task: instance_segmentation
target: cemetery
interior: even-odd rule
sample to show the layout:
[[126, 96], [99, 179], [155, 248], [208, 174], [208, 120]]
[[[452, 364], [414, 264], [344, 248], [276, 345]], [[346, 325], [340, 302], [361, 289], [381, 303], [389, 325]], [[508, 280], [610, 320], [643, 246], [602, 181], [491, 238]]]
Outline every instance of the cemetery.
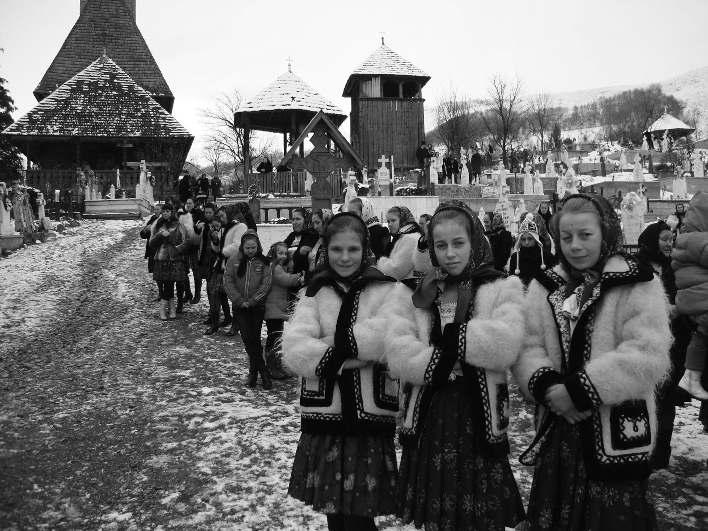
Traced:
[[[460, 514], [497, 510], [518, 495], [519, 519], [496, 526], [501, 531], [530, 529], [538, 481], [556, 474], [579, 499], [538, 503], [553, 523], [570, 515], [596, 529], [619, 529], [615, 522], [640, 515], [663, 529], [706, 529], [708, 402], [681, 384], [696, 370], [683, 360], [702, 323], [679, 313], [676, 291], [685, 289], [670, 266], [688, 206], [708, 192], [708, 142], [701, 112], [666, 92], [652, 102], [643, 123], [629, 126], [606, 110], [617, 102], [610, 93], [582, 103], [548, 97], [545, 123], [533, 124], [534, 95], [519, 88], [493, 98], [499, 76], [486, 85], [489, 94], [457, 95], [453, 86], [456, 74], [467, 81], [488, 74], [473, 57], [469, 73], [461, 51], [438, 48], [440, 37], [423, 9], [419, 25], [386, 21], [383, 7], [366, 14], [377, 21], [362, 28], [340, 7], [224, 5], [238, 48], [222, 47], [215, 75], [225, 87], [187, 71], [214, 50], [196, 21], [172, 19], [179, 2], [140, 18], [138, 0], [73, 0], [75, 14], [46, 66], [34, 52], [23, 59], [35, 85], [30, 106], [6, 104], [7, 123], [0, 121], [0, 328], [0, 403], [0, 528], [153, 529], [466, 529]], [[430, 513], [407, 515], [403, 509], [358, 513], [360, 503], [418, 503], [409, 491], [392, 493], [368, 468], [374, 463], [401, 484], [410, 470], [441, 472], [426, 492], [428, 507], [442, 507], [463, 490], [468, 498], [445, 526]], [[321, 484], [353, 499], [350, 511], [304, 498]], [[571, 245], [597, 249], [590, 266], [569, 259]], [[310, 57], [282, 66], [295, 41], [307, 41]], [[202, 109], [203, 130], [186, 120], [208, 92], [212, 107]], [[645, 237], [654, 227], [660, 249], [649, 257]], [[417, 47], [401, 33], [431, 34]], [[542, 463], [541, 455], [559, 448], [558, 463]], [[621, 469], [620, 480], [605, 478], [608, 463]], [[169, 53], [181, 54], [179, 68], [165, 66]], [[291, 34], [280, 32], [282, 16], [292, 18]], [[558, 78], [544, 57], [536, 68]], [[474, 43], [474, 54], [487, 54], [488, 42]], [[282, 64], [269, 55], [272, 46], [282, 48]], [[463, 478], [486, 489], [470, 494]], [[607, 324], [599, 316], [609, 307], [616, 312]], [[336, 25], [342, 42], [332, 40], [329, 25]], [[633, 317], [653, 311], [646, 326]], [[666, 361], [663, 380], [651, 375]], [[8, 94], [0, 74], [0, 104]], [[595, 122], [572, 116], [595, 112]], [[621, 446], [640, 436], [642, 447]], [[525, 280], [521, 267], [537, 268]], [[596, 512], [608, 520], [593, 526]], [[190, 112], [175, 113], [175, 101]]]

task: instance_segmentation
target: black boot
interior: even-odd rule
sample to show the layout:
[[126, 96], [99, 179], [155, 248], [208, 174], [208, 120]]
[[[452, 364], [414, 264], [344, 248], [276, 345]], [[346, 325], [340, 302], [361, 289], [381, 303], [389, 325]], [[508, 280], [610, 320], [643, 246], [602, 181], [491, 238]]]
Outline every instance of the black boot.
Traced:
[[257, 369], [254, 364], [252, 359], [249, 359], [249, 372], [246, 384], [249, 388], [255, 388], [257, 384], [258, 373]]
[[230, 308], [229, 299], [224, 296], [221, 301], [221, 307], [223, 311], [224, 315], [224, 319], [219, 325], [219, 327], [226, 327], [232, 325], [232, 317]]
[[261, 376], [263, 389], [268, 390], [272, 389], [273, 386], [272, 381], [267, 369], [265, 365], [261, 367], [259, 371]]
[[196, 304], [199, 302], [201, 297], [202, 281], [201, 277], [195, 277], [195, 291], [194, 295], [191, 299], [190, 303], [192, 304]]

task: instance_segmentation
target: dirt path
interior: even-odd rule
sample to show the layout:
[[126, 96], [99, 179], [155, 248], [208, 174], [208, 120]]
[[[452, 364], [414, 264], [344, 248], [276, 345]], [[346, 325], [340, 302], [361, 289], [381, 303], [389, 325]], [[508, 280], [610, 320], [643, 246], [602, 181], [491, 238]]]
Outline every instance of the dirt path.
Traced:
[[[0, 357], [0, 528], [104, 529], [207, 528], [258, 529], [323, 529], [324, 519], [285, 495], [292, 460], [299, 433], [296, 381], [277, 382], [273, 392], [247, 389], [242, 383], [247, 366], [240, 339], [202, 335], [206, 302], [193, 306], [177, 321], [164, 323], [156, 319], [155, 290], [145, 270], [137, 224], [108, 225], [109, 237], [93, 242], [88, 234], [67, 242], [52, 267], [28, 269], [31, 279], [24, 284], [25, 296], [11, 290], [10, 301], [1, 314], [4, 350]], [[655, 478], [660, 510], [673, 529], [699, 529], [705, 521], [707, 463], [700, 457], [679, 457], [674, 469]], [[518, 465], [515, 458], [531, 436], [531, 411], [518, 401], [514, 403], [512, 462], [524, 495], [530, 486], [530, 471]], [[45, 310], [18, 317], [26, 301]], [[381, 528], [398, 529], [394, 518], [382, 519]], [[22, 262], [17, 260], [1, 267], [20, 267]]]

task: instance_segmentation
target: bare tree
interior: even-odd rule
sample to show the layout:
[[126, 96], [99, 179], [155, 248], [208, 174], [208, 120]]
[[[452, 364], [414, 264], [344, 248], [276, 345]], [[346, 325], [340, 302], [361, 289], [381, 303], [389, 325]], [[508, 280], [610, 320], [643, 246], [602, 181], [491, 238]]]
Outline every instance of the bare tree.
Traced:
[[224, 156], [224, 149], [220, 144], [210, 140], [206, 145], [203, 151], [204, 158], [212, 165], [214, 176], [219, 176], [221, 164]]
[[694, 134], [694, 138], [701, 138], [703, 132], [701, 126], [702, 125], [703, 111], [697, 106], [693, 105], [684, 109], [684, 116], [687, 124], [695, 129]]
[[551, 97], [544, 93], [540, 93], [530, 98], [526, 111], [526, 115], [531, 133], [539, 137], [541, 144], [541, 152], [545, 151], [545, 141], [546, 133], [550, 133], [557, 116], [557, 109], [553, 107], [553, 102]]
[[496, 76], [492, 79], [486, 104], [487, 110], [483, 115], [484, 124], [493, 142], [501, 148], [504, 163], [507, 164], [507, 151], [512, 141], [517, 135], [522, 124], [521, 101], [520, 95], [521, 89], [521, 82], [518, 78], [513, 81], [508, 81], [500, 76]]
[[458, 153], [461, 147], [470, 145], [472, 138], [472, 126], [470, 118], [473, 108], [471, 101], [467, 98], [458, 95], [456, 89], [451, 89], [450, 94], [439, 101], [435, 109], [436, 115], [437, 134], [446, 147], [448, 153]]
[[[206, 138], [208, 149], [219, 149], [222, 156], [226, 156], [233, 161], [235, 169], [244, 163], [244, 130], [235, 126], [234, 115], [240, 107], [242, 102], [241, 94], [235, 89], [231, 94], [221, 94], [210, 108], [203, 110], [203, 115], [210, 129], [209, 133]], [[254, 146], [254, 134], [252, 130], [249, 134], [250, 160], [253, 160], [261, 155], [268, 146]]]

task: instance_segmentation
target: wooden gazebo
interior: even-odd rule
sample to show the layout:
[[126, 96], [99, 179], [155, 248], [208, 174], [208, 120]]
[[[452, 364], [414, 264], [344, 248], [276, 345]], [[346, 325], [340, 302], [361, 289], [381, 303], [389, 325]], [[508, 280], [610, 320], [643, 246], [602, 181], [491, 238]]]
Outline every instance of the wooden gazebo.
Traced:
[[339, 127], [346, 119], [346, 115], [341, 109], [321, 95], [295, 74], [289, 66], [287, 71], [241, 107], [234, 115], [234, 126], [244, 129], [244, 174], [248, 175], [251, 171], [249, 136], [250, 131], [260, 131], [283, 134], [283, 152], [288, 153], [288, 146], [292, 144], [318, 112], [322, 111], [335, 126]]

